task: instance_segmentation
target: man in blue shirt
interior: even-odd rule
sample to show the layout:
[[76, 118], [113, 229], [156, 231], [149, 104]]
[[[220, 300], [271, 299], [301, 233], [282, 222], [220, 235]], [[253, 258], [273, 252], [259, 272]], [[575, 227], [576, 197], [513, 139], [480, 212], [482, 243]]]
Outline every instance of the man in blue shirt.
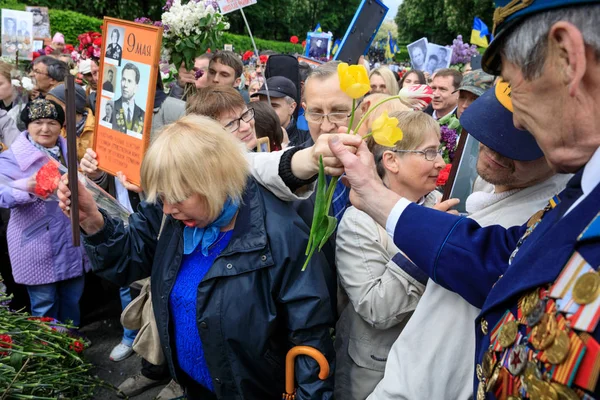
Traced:
[[512, 86], [509, 93], [497, 93], [499, 100], [513, 111], [515, 127], [531, 131], [554, 171], [575, 173], [564, 191], [553, 198], [523, 226], [507, 229], [497, 226], [481, 228], [475, 221], [418, 207], [386, 189], [376, 176], [372, 158], [363, 144], [355, 155], [349, 153], [336, 139], [330, 142], [331, 148], [345, 166], [346, 178], [352, 186], [351, 200], [355, 206], [369, 214], [393, 236], [395, 244], [437, 283], [457, 293], [473, 305], [483, 309], [476, 321], [476, 345], [474, 389], [476, 399], [513, 398], [541, 398], [545, 399], [600, 398], [598, 366], [600, 362], [600, 275], [597, 270], [600, 263], [600, 110], [600, 45], [596, 27], [600, 20], [600, 0], [538, 0], [518, 1], [496, 0], [498, 8], [494, 14], [495, 38], [483, 57], [483, 70], [500, 75]]

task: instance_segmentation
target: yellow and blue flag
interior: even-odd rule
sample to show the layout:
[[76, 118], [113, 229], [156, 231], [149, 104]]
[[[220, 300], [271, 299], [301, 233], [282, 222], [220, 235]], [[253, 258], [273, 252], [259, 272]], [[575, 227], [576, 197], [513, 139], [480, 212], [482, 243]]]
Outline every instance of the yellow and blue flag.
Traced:
[[336, 39], [332, 47], [331, 54], [331, 55], [335, 55], [338, 51], [341, 44], [341, 40], [340, 39]]
[[476, 17], [474, 19], [470, 42], [480, 47], [487, 48], [489, 45], [487, 37], [490, 33], [488, 27], [480, 18]]
[[322, 31], [322, 29], [320, 23], [317, 23], [317, 24], [313, 32], [316, 32], [321, 33]]
[[392, 47], [392, 41], [393, 41], [392, 37], [391, 32], [388, 31], [388, 39], [385, 43], [385, 55], [386, 59], [390, 60], [393, 58]]

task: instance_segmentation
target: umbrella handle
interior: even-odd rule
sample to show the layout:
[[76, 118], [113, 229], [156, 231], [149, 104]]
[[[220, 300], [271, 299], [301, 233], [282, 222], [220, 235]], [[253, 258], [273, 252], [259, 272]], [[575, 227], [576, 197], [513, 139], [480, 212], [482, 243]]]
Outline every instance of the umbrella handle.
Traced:
[[310, 346], [295, 346], [287, 352], [286, 361], [286, 391], [289, 396], [295, 393], [295, 374], [294, 370], [295, 364], [295, 358], [300, 355], [306, 355], [316, 360], [320, 367], [319, 378], [324, 381], [329, 375], [330, 370], [328, 361], [320, 351]]

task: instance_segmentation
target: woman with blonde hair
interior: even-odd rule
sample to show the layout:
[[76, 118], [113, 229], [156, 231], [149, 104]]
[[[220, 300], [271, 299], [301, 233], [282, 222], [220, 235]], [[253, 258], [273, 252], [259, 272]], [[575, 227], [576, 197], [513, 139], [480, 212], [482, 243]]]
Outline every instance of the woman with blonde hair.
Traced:
[[[154, 310], [162, 349], [171, 374], [186, 390], [188, 399], [244, 398], [261, 399], [280, 399], [284, 388], [284, 369], [286, 352], [293, 346], [308, 345], [319, 349], [329, 360], [333, 359], [330, 330], [334, 322], [325, 276], [325, 259], [320, 255], [314, 257], [307, 269], [302, 270], [309, 229], [287, 204], [277, 199], [250, 177], [245, 148], [217, 122], [207, 117], [189, 115], [166, 127], [154, 141], [146, 153], [141, 169], [142, 183], [147, 199], [130, 218], [128, 226], [108, 217], [80, 185], [79, 206], [80, 224], [85, 233], [84, 240], [96, 273], [122, 286], [150, 275]], [[319, 368], [314, 360], [301, 356], [295, 362], [299, 398], [332, 399], [333, 378], [321, 381], [318, 377]], [[62, 210], [68, 210], [70, 192], [62, 180], [58, 189]]]
[[381, 93], [389, 95], [397, 95], [399, 91], [399, 86], [395, 76], [393, 72], [387, 67], [383, 66], [375, 69], [369, 75], [370, 82], [371, 88], [371, 94], [376, 93]]
[[[412, 111], [409, 107], [404, 104], [398, 99], [394, 99], [386, 102], [380, 105], [374, 110], [372, 111], [356, 133], [364, 136], [370, 132], [373, 122], [385, 112], [389, 114], [393, 112], [406, 111]], [[383, 100], [392, 96], [380, 93], [379, 93], [370, 94], [365, 97], [361, 103], [359, 109], [361, 117]], [[355, 117], [355, 121], [361, 119]]]
[[[342, 295], [337, 307], [342, 310], [336, 328], [336, 381], [335, 398], [350, 400], [365, 399], [374, 389], [379, 381], [383, 378], [388, 352], [408, 321], [424, 291], [427, 278], [405, 257], [388, 237], [384, 227], [379, 225], [365, 213], [351, 206], [346, 211], [338, 228], [336, 243], [336, 264]], [[437, 176], [445, 164], [438, 149], [440, 144], [440, 132], [438, 123], [430, 116], [421, 112], [391, 112], [389, 116], [397, 118], [405, 137], [393, 147], [384, 147], [371, 141], [370, 147], [375, 159], [378, 174], [389, 188], [402, 196], [426, 207], [433, 207], [441, 197], [441, 193], [435, 191]]]

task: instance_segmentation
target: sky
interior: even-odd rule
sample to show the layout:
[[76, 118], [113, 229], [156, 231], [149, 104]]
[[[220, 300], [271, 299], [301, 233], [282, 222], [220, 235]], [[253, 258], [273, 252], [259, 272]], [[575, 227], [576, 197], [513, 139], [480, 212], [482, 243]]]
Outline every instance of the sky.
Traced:
[[394, 19], [396, 15], [398, 7], [402, 2], [404, 0], [382, 0], [382, 1], [385, 5], [389, 7], [389, 10], [386, 16], [386, 19]]

